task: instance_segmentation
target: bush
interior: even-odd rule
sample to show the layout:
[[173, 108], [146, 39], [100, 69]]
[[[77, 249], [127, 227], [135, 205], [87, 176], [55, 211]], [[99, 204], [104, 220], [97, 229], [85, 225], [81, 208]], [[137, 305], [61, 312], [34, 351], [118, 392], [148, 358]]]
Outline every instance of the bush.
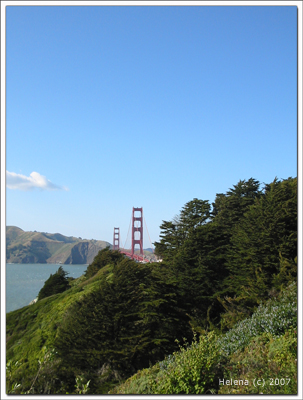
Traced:
[[194, 341], [190, 348], [182, 347], [179, 352], [175, 352], [172, 357], [168, 357], [165, 362], [159, 363], [160, 371], [165, 371], [155, 388], [154, 393], [177, 394], [204, 394], [208, 392], [213, 393], [217, 385], [215, 379], [219, 373], [221, 356], [216, 341], [216, 337], [214, 333], [200, 336], [199, 342]]
[[296, 284], [292, 282], [277, 300], [270, 300], [264, 305], [260, 305], [256, 311], [251, 317], [237, 323], [235, 327], [219, 338], [218, 343], [223, 353], [228, 356], [238, 350], [245, 348], [253, 338], [267, 332], [273, 336], [281, 336], [291, 327], [297, 327], [297, 291]]
[[[228, 362], [224, 367], [224, 378], [230, 380], [246, 380], [248, 385], [227, 385], [225, 384], [220, 387], [219, 394], [276, 394], [280, 395], [293, 394], [297, 394], [297, 345], [296, 330], [291, 329], [282, 336], [276, 337], [269, 333], [263, 333], [260, 337], [254, 338], [244, 350], [236, 352], [230, 357]], [[256, 385], [256, 379], [261, 383]]]
[[134, 376], [129, 379], [123, 384], [109, 393], [113, 394], [115, 393], [132, 394], [199, 394], [214, 393], [218, 387], [218, 377], [221, 376], [220, 369], [220, 362], [221, 356], [216, 341], [216, 335], [212, 332], [199, 337], [199, 342], [195, 339], [192, 345], [187, 347], [181, 347], [179, 352], [175, 352], [151, 368], [140, 371]]

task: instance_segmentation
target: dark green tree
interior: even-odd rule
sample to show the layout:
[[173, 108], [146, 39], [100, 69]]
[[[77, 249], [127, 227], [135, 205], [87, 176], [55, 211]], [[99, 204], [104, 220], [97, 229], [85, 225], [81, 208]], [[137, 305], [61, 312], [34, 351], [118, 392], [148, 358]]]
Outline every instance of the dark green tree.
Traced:
[[82, 300], [71, 306], [58, 329], [55, 346], [62, 361], [66, 365], [77, 365], [82, 371], [95, 370], [105, 364], [122, 375], [126, 376], [141, 368], [147, 367], [178, 348], [174, 339], [182, 341], [185, 336], [190, 340], [192, 334], [189, 323], [189, 318], [181, 307], [182, 303], [178, 298], [174, 287], [167, 277], [167, 271], [156, 264], [140, 264], [125, 258], [114, 266], [111, 274], [108, 279], [101, 282], [99, 288], [85, 296]]
[[234, 294], [238, 295], [243, 292], [244, 288], [257, 296], [260, 301], [266, 297], [268, 291], [273, 287], [273, 278], [280, 273], [281, 265], [287, 266], [283, 260], [290, 260], [293, 278], [295, 279], [294, 269], [293, 267], [297, 254], [297, 179], [290, 178], [279, 182], [276, 178], [271, 184], [266, 186], [264, 196], [258, 199], [254, 203], [244, 215], [237, 228], [233, 230], [232, 234], [230, 251], [228, 259], [228, 268], [231, 274], [227, 280], [228, 287], [233, 289]]
[[174, 218], [173, 221], [163, 221], [163, 223], [160, 227], [161, 231], [160, 236], [160, 242], [155, 242], [155, 253], [161, 256], [164, 260], [172, 261], [173, 258], [189, 236], [196, 228], [205, 224], [210, 216], [210, 206], [208, 202], [194, 198], [193, 200], [185, 204], [179, 215]]
[[160, 235], [160, 241], [154, 243], [155, 247], [155, 254], [162, 257], [165, 260], [171, 260], [174, 256], [176, 252], [182, 244], [182, 234], [179, 222], [176, 217], [173, 221], [163, 221], [160, 227], [161, 231]]
[[38, 296], [38, 300], [40, 300], [51, 295], [64, 292], [66, 290], [70, 287], [69, 285], [69, 281], [67, 277], [65, 277], [69, 274], [60, 266], [56, 272], [55, 274], [51, 274], [49, 278], [45, 281], [44, 285], [40, 291], [39, 292]]
[[210, 207], [209, 202], [204, 200], [200, 200], [195, 197], [193, 200], [185, 204], [181, 211], [180, 216], [180, 223], [182, 230], [185, 234], [184, 233], [184, 238], [188, 237], [188, 235], [200, 226], [204, 225], [207, 222], [210, 215]]
[[271, 293], [281, 290], [283, 286], [296, 279], [297, 269], [297, 178], [291, 178], [281, 181], [275, 180], [270, 184], [265, 186], [264, 194], [256, 199], [254, 203], [250, 206], [237, 225], [232, 228], [229, 248], [226, 263], [228, 275], [224, 281], [224, 301], [222, 293], [219, 300], [224, 306], [226, 311], [222, 316], [221, 326], [229, 328], [238, 320], [249, 316], [262, 301], [266, 301]]
[[225, 226], [227, 230], [236, 225], [250, 205], [254, 203], [255, 199], [260, 197], [262, 195], [262, 191], [260, 189], [260, 183], [256, 180], [252, 178], [245, 180], [240, 180], [237, 185], [235, 185], [224, 195], [220, 193], [216, 195], [215, 203], [213, 203], [212, 218], [214, 220], [218, 223]]
[[109, 245], [107, 247], [99, 251], [99, 252], [92, 262], [87, 268], [85, 272], [86, 279], [87, 278], [89, 278], [93, 276], [102, 268], [108, 265], [116, 265], [117, 263], [125, 258], [124, 255], [117, 250], [110, 250], [110, 249]]
[[171, 222], [165, 222], [161, 227], [161, 240], [156, 245], [156, 249], [163, 257], [166, 267], [172, 270], [178, 284], [178, 289], [183, 297], [184, 306], [191, 317], [193, 325], [204, 327], [218, 325], [220, 321], [220, 315], [224, 310], [222, 303], [217, 299], [229, 294], [229, 288], [225, 284], [230, 272], [227, 268], [227, 262], [230, 250], [232, 236], [246, 211], [263, 195], [258, 180], [251, 178], [247, 180], [241, 180], [224, 194], [218, 193], [211, 209], [208, 201], [195, 199], [185, 204], [178, 217]]

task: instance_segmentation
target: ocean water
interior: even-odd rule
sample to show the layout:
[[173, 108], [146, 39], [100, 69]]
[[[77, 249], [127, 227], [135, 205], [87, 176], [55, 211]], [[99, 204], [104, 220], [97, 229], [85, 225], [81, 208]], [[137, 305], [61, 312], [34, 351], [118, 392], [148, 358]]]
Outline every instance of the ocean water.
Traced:
[[[38, 296], [40, 289], [44, 286], [44, 282], [50, 277], [50, 274], [54, 274], [59, 268], [60, 264], [6, 264], [6, 312], [14, 311], [27, 305]], [[88, 265], [62, 265], [63, 269], [68, 273], [67, 277], [79, 278], [86, 270]]]

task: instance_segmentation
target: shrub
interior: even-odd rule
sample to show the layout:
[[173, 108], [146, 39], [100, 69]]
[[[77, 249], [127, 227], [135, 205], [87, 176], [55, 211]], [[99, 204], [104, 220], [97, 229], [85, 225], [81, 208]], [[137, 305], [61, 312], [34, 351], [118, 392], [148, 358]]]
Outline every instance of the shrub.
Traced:
[[220, 364], [220, 354], [219, 349], [216, 343], [217, 336], [212, 332], [206, 335], [201, 335], [198, 342], [194, 341], [190, 347], [181, 347], [180, 352], [173, 353], [173, 356], [167, 358], [164, 363], [159, 363], [160, 371], [166, 371], [161, 377], [165, 378], [156, 385], [154, 393], [179, 394], [201, 394], [214, 391], [216, 386], [215, 379], [219, 372]]
[[[252, 340], [246, 348], [231, 355], [228, 362], [224, 367], [224, 378], [230, 380], [246, 380], [248, 385], [221, 385], [219, 394], [276, 394], [281, 395], [297, 393], [297, 345], [296, 330], [291, 329], [278, 338], [269, 333], [264, 333], [260, 336]], [[255, 384], [258, 379], [260, 384]]]
[[115, 390], [113, 390], [109, 393], [140, 394], [197, 394], [214, 393], [218, 384], [218, 379], [215, 379], [220, 375], [220, 362], [221, 356], [216, 341], [216, 337], [213, 332], [199, 337], [199, 342], [195, 339], [192, 345], [187, 347], [180, 347], [180, 352], [175, 352], [151, 368], [140, 371]]
[[253, 338], [262, 334], [263, 333], [268, 333], [274, 336], [281, 336], [291, 327], [297, 327], [297, 295], [296, 284], [292, 282], [277, 300], [269, 300], [265, 305], [260, 305], [256, 311], [251, 317], [237, 323], [234, 328], [229, 331], [218, 339], [218, 343], [223, 353], [228, 356], [238, 350], [245, 348]]

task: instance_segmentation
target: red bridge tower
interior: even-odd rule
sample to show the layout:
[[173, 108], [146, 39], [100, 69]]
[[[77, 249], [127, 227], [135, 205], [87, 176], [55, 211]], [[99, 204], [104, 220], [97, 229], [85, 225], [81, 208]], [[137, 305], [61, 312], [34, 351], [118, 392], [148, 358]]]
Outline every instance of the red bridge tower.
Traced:
[[120, 246], [120, 228], [114, 228], [113, 241], [113, 250], [119, 250]]
[[[131, 254], [133, 258], [135, 250], [135, 244], [139, 244], [140, 248], [140, 252], [139, 254], [143, 256], [144, 255], [143, 250], [143, 208], [134, 208], [133, 206], [132, 217], [132, 245]], [[140, 212], [140, 216], [135, 216], [135, 212]]]

